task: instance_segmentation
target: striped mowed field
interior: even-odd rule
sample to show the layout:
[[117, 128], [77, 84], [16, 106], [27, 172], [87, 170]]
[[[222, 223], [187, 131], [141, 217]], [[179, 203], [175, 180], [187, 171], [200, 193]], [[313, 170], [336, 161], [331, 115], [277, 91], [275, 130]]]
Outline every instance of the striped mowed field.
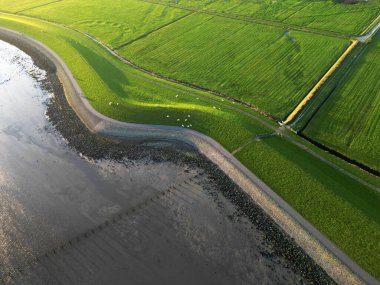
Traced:
[[341, 86], [330, 98], [303, 132], [308, 136], [344, 154], [349, 157], [367, 165], [374, 169], [380, 171], [380, 77], [380, 33], [368, 45], [350, 73]]
[[193, 14], [138, 41], [126, 46], [117, 52], [145, 68], [166, 76], [197, 85], [219, 92], [256, 106], [278, 118], [285, 117], [329, 68], [349, 44], [348, 40], [341, 39], [295, 31], [289, 31], [280, 28], [257, 25], [236, 20], [230, 20], [222, 17], [199, 14]]
[[[265, 0], [258, 2], [247, 0], [182, 0], [153, 2], [149, 0], [78, 0], [48, 1], [0, 0], [0, 10], [9, 12], [0, 14], [0, 26], [24, 33], [49, 46], [65, 61], [94, 108], [105, 115], [121, 121], [174, 126], [192, 129], [214, 138], [326, 236], [368, 272], [379, 279], [380, 267], [378, 262], [380, 225], [379, 208], [380, 194], [372, 189], [380, 187], [380, 179], [320, 150], [289, 131], [280, 129], [276, 122], [236, 102], [155, 76], [161, 75], [213, 90], [256, 106], [279, 119], [285, 119], [320, 80], [347, 48], [355, 35], [363, 32], [380, 12], [379, 0], [370, 0], [352, 5], [343, 4], [338, 1]], [[375, 111], [379, 109], [378, 90], [378, 39], [370, 44], [339, 89], [330, 98], [305, 131], [311, 137], [355, 159], [376, 168], [379, 164], [379, 117]], [[119, 54], [155, 74], [140, 70], [111, 54], [102, 44], [114, 49]], [[84, 34], [89, 34], [100, 42], [95, 42]]]

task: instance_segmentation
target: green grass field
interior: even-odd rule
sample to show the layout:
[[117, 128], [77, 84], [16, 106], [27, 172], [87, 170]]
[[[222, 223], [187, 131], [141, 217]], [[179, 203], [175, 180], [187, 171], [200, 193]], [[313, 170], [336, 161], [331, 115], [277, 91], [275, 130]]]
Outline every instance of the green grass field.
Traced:
[[[66, 28], [34, 19], [13, 15], [0, 14], [0, 26], [26, 33], [49, 46], [65, 61], [93, 106], [99, 111], [106, 115], [119, 120], [134, 122], [183, 126], [197, 130], [216, 139], [230, 151], [235, 150], [257, 134], [274, 132], [258, 121], [266, 119], [252, 111], [214, 96], [149, 76], [126, 65], [114, 57], [99, 45], [82, 35]], [[255, 142], [237, 154], [239, 159], [327, 236], [365, 269], [378, 278], [380, 277], [380, 265], [377, 261], [380, 251], [378, 240], [380, 236], [380, 216], [377, 210], [380, 203], [380, 195], [324, 163], [293, 144], [286, 139], [275, 137], [259, 142]], [[344, 168], [355, 174], [357, 169], [345, 164]], [[371, 176], [361, 172], [361, 177], [366, 179]], [[324, 154], [326, 158], [335, 160]]]
[[[259, 25], [237, 20], [201, 14], [195, 14], [182, 18], [191, 12], [136, 0], [129, 0], [127, 7], [122, 0], [113, 2], [112, 7], [105, 0], [97, 0], [90, 3], [76, 0], [67, 0], [25, 11], [29, 15], [63, 23], [92, 35], [101, 41], [114, 48], [139, 37], [171, 22], [171, 24], [117, 51], [145, 68], [167, 76], [217, 91], [253, 105], [280, 119], [285, 118], [304, 96], [342, 52], [348, 44], [347, 40], [295, 31], [288, 31], [283, 28]], [[217, 50], [212, 47], [219, 45]]]
[[211, 89], [256, 106], [278, 118], [284, 118], [305, 95], [340, 55], [350, 43], [346, 40], [294, 31], [286, 32], [286, 30], [274, 27], [250, 24], [245, 22], [200, 14], [194, 14], [123, 48], [117, 52], [143, 67], [169, 77]]
[[[288, 31], [283, 28], [259, 25], [237, 20], [201, 14], [194, 14], [181, 19], [191, 12], [136, 0], [129, 0], [127, 7], [122, 0], [113, 2], [112, 7], [105, 0], [97, 0], [90, 3], [76, 0], [67, 0], [24, 11], [28, 15], [59, 22], [81, 30], [94, 36], [111, 47], [115, 48], [167, 24], [171, 24], [117, 51], [140, 65], [155, 72], [223, 93], [256, 106], [281, 120], [287, 115], [324, 73], [348, 44], [348, 40], [294, 31]], [[216, 45], [220, 46], [217, 50], [212, 48]], [[237, 6], [230, 3], [231, 8]]]
[[366, 48], [366, 44], [361, 43], [355, 47], [350, 54], [346, 57], [342, 63], [332, 75], [328, 79], [317, 91], [313, 97], [290, 124], [291, 127], [298, 132], [303, 130], [307, 125], [319, 109], [330, 96], [344, 84], [344, 80], [353, 69], [358, 59]]
[[251, 169], [278, 193], [282, 197], [287, 201], [300, 213], [362, 266], [379, 277], [379, 267], [367, 256], [380, 253], [380, 231], [380, 218], [379, 213], [380, 193], [360, 191], [361, 187], [356, 182], [347, 180], [347, 176], [338, 173], [331, 168], [326, 166], [323, 162], [317, 161], [310, 155], [304, 153], [283, 139], [275, 137], [259, 142], [254, 142], [237, 154], [238, 158]]
[[24, 11], [33, 7], [38, 7], [42, 5], [45, 5], [49, 3], [54, 2], [54, 0], [20, 0], [16, 1], [12, 0], [0, 0], [0, 11], [18, 12], [23, 11]]
[[205, 1], [201, 0], [147, 0], [168, 5], [184, 7], [189, 7], [193, 9], [221, 13], [232, 16], [238, 15], [281, 22], [285, 24], [296, 24], [300, 26], [351, 34], [360, 34], [380, 12], [380, 0], [361, 1], [354, 5], [350, 5], [331, 0], [304, 1], [300, 0], [292, 0], [276, 1], [266, 0], [262, 1], [240, 0], [227, 1], [221, 0], [212, 1], [210, 0]]
[[[194, 93], [193, 96], [186, 95], [187, 89], [178, 89], [159, 80], [152, 79], [117, 60], [100, 46], [78, 33], [73, 34], [70, 30], [31, 19], [1, 15], [1, 26], [19, 30], [38, 39], [53, 49], [61, 56], [72, 71], [78, 82], [95, 108], [105, 114], [119, 120], [138, 123], [148, 123], [189, 127], [193, 129], [219, 137], [220, 142], [232, 151], [256, 133], [267, 132], [269, 131], [248, 117], [241, 116], [230, 108], [237, 108], [233, 104], [216, 97], [212, 100], [201, 98], [202, 94]], [[12, 19], [17, 19], [16, 23]]]
[[380, 107], [380, 82], [379, 78], [380, 70], [380, 34], [378, 34], [367, 47], [352, 70], [339, 89], [330, 98], [303, 132], [308, 136], [344, 154], [377, 170], [380, 170], [380, 115], [379, 111]]
[[[55, 21], [69, 25], [92, 35], [108, 45], [114, 47], [134, 39], [143, 34], [175, 20], [188, 14], [189, 12], [179, 9], [162, 6], [135, 0], [128, 0], [127, 6], [125, 0], [117, 0], [113, 1], [111, 6], [109, 1], [101, 0], [86, 1], [70, 0], [65, 0], [25, 11], [24, 14], [40, 17], [51, 21]], [[8, 5], [4, 3], [1, 7], [5, 10]], [[20, 1], [2, 0], [11, 3]], [[12, 11], [16, 10], [12, 8]]]
[[306, 5], [301, 9], [287, 18], [284, 22], [303, 26], [346, 33], [350, 34], [359, 35], [380, 13], [380, 1], [376, 0], [370, 1], [363, 3], [352, 5], [336, 3], [336, 1], [329, 1], [323, 0], [321, 1], [305, 1]]

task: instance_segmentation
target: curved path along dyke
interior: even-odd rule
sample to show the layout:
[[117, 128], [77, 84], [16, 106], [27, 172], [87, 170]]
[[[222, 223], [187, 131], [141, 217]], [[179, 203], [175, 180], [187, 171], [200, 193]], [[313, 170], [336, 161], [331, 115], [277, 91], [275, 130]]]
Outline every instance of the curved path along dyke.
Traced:
[[[57, 22], [47, 21], [48, 22], [74, 31], [90, 39], [101, 46], [118, 59], [130, 66], [148, 75], [184, 86], [225, 98], [233, 102], [236, 102], [243, 106], [248, 108], [274, 121], [279, 121], [279, 120], [271, 117], [270, 115], [254, 106], [240, 101], [228, 96], [203, 87], [183, 82], [178, 80], [163, 76], [154, 72], [145, 69], [135, 64], [117, 53], [117, 52], [98, 40], [93, 36], [77, 29]], [[320, 160], [342, 173], [346, 175], [367, 187], [375, 191], [380, 193], [380, 188], [366, 181], [344, 169], [320, 155], [305, 145], [297, 141], [283, 131], [282, 126], [278, 127], [274, 126], [260, 118], [249, 113], [241, 109], [222, 103], [218, 102], [219, 105], [223, 105], [224, 107], [238, 112], [245, 115], [271, 129], [276, 133], [279, 133], [290, 142]], [[178, 91], [194, 97], [198, 97], [198, 95], [193, 94], [190, 92], [181, 90], [177, 88], [160, 82], [160, 85], [170, 89]], [[152, 82], [151, 80], [141, 77], [139, 78]], [[214, 102], [214, 99], [206, 99], [207, 101]], [[40, 20], [39, 18], [35, 18]]]
[[176, 127], [125, 123], [111, 119], [95, 111], [87, 100], [73, 76], [63, 61], [50, 49], [36, 40], [17, 32], [6, 29], [0, 28], [0, 33], [3, 37], [16, 39], [46, 55], [55, 65], [57, 69], [57, 75], [64, 87], [67, 100], [78, 116], [92, 132], [104, 136], [116, 137], [138, 142], [151, 141], [178, 141], [186, 143], [192, 146], [214, 163], [239, 186], [283, 229], [335, 280], [341, 284], [380, 284], [378, 281], [361, 268], [301, 216], [280, 197], [253, 174], [232, 155], [214, 140], [200, 133], [190, 130]]
[[[223, 103], [217, 102], [220, 105], [231, 110], [238, 112], [262, 124], [277, 133], [281, 133], [282, 137], [292, 144], [305, 151], [319, 160], [327, 164], [342, 173], [355, 180], [361, 184], [375, 191], [380, 193], [380, 187], [374, 185], [368, 182], [354, 174], [339, 166], [335, 163], [327, 159], [296, 139], [288, 134], [280, 127], [275, 126], [257, 116], [255, 116], [248, 112], [239, 108]], [[196, 90], [207, 92], [230, 100], [236, 102], [265, 116], [268, 116], [253, 106], [245, 104], [227, 96], [203, 88], [198, 86], [188, 85], [174, 79], [168, 78], [142, 68], [136, 65], [127, 59], [121, 56], [105, 44], [101, 42], [91, 35], [64, 24], [53, 21], [41, 19], [36, 17], [22, 15], [22, 17], [34, 19], [59, 26], [73, 31], [85, 36], [98, 44], [124, 63], [142, 72], [151, 76], [178, 84], [183, 86], [192, 88]], [[195, 97], [200, 96], [188, 91], [186, 91], [162, 82], [154, 82], [156, 84], [175, 91]], [[148, 82], [153, 82], [153, 80], [147, 78], [139, 77], [139, 78]], [[15, 13], [0, 12], [0, 14], [16, 15]], [[214, 102], [216, 103], [216, 101], [210, 98], [205, 99], [205, 101]]]
[[0, 191], [0, 218], [2, 226], [0, 230], [0, 285], [15, 284], [125, 285], [125, 279], [130, 284], [148, 285], [155, 284], [207, 285], [256, 284], [278, 285], [335, 284], [331, 278], [281, 229], [226, 176], [214, 165], [188, 145], [177, 143], [151, 143], [135, 144], [125, 140], [105, 138], [90, 132], [68, 104], [54, 64], [44, 56], [20, 42], [16, 43], [23, 51], [14, 44], [0, 40]]

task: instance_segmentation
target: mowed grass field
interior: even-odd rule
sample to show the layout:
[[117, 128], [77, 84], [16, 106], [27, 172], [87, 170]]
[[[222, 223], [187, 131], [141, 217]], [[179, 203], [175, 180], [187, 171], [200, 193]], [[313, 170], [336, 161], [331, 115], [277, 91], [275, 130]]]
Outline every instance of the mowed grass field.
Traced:
[[232, 16], [238, 15], [282, 22], [285, 24], [293, 24], [325, 30], [357, 35], [361, 33], [380, 12], [380, 0], [359, 1], [359, 3], [353, 5], [341, 3], [339, 1], [327, 0], [318, 0], [314, 1], [302, 0], [285, 0], [279, 1], [265, 0], [261, 1], [241, 0], [231, 0], [233, 1], [217, 0], [213, 1], [209, 0], [147, 0], [154, 2], [175, 6], [187, 7], [198, 10], [203, 10], [220, 13]]
[[[28, 10], [21, 13], [65, 24], [90, 34], [111, 47], [115, 47], [128, 41], [132, 40], [145, 33], [171, 22], [188, 14], [190, 12], [179, 9], [167, 7], [135, 0], [113, 0], [112, 2], [104, 0], [81, 1], [77, 0], [66, 0], [56, 2], [43, 6]], [[13, 4], [21, 1], [7, 0], [0, 0], [0, 2], [6, 2], [0, 5], [0, 10], [15, 11]], [[30, 2], [29, 7], [34, 7]], [[24, 1], [26, 6], [27, 1]]]
[[308, 136], [344, 154], [349, 157], [367, 165], [374, 169], [380, 171], [380, 76], [380, 32], [371, 42], [370, 42], [350, 73], [341, 85], [340, 89], [336, 90], [303, 132]]
[[368, 0], [367, 2], [363, 1], [357, 4], [347, 4], [337, 3], [337, 1], [329, 1], [323, 0], [321, 1], [305, 1], [306, 5], [297, 12], [293, 14], [283, 21], [286, 23], [296, 24], [302, 26], [346, 33], [356, 35], [360, 35], [366, 28], [380, 13], [380, 0]]
[[349, 45], [349, 41], [325, 36], [285, 30], [280, 28], [253, 24], [221, 17], [201, 14], [193, 14], [119, 50], [118, 53], [147, 69], [166, 76], [213, 90], [254, 105], [280, 119], [284, 118], [305, 95]]
[[[104, 114], [121, 121], [182, 126], [192, 128], [212, 137], [218, 141], [230, 151], [236, 150], [257, 134], [270, 133], [274, 131], [267, 126], [269, 122], [254, 112], [231, 103], [218, 97], [155, 78], [129, 67], [114, 57], [103, 48], [86, 37], [67, 28], [37, 20], [15, 15], [0, 14], [0, 26], [16, 30], [29, 35], [51, 47], [65, 61], [93, 106]], [[256, 141], [237, 153], [237, 157], [254, 173], [255, 173], [327, 236], [365, 269], [376, 277], [380, 278], [380, 265], [377, 261], [380, 253], [380, 215], [378, 211], [380, 203], [380, 194], [370, 189], [306, 152], [286, 139], [277, 136], [268, 140]], [[358, 171], [345, 164], [346, 170], [354, 172]], [[368, 177], [366, 173], [361, 173], [363, 178]]]
[[[289, 31], [284, 28], [260, 25], [234, 19], [189, 12], [185, 10], [136, 0], [127, 0], [128, 6], [125, 0], [117, 0], [110, 3], [104, 0], [85, 1], [64, 0], [25, 11], [27, 15], [65, 24], [90, 34], [113, 49], [136, 39], [140, 39], [116, 51], [138, 65], [162, 75], [203, 87], [222, 93], [255, 106], [281, 120], [288, 115], [340, 55], [349, 44], [348, 40], [298, 31]], [[230, 3], [231, 8], [238, 3]]]
[[24, 11], [27, 9], [34, 7], [38, 7], [42, 5], [45, 5], [49, 3], [54, 2], [54, 0], [16, 0], [18, 1], [12, 0], [0, 0], [0, 11], [19, 12]]
[[190, 89], [184, 88], [180, 89], [161, 80], [155, 79], [135, 70], [117, 59], [106, 50], [86, 37], [76, 32], [56, 25], [34, 19], [0, 14], [0, 26], [20, 31], [35, 38], [49, 46], [63, 58], [93, 106], [101, 112], [113, 118], [123, 121], [138, 123], [146, 123], [162, 125], [170, 125], [194, 129], [215, 137], [231, 151], [238, 147], [257, 133], [267, 132], [269, 131], [253, 118], [239, 115], [239, 109], [236, 105], [218, 98], [211, 99], [200, 93], [188, 93]]

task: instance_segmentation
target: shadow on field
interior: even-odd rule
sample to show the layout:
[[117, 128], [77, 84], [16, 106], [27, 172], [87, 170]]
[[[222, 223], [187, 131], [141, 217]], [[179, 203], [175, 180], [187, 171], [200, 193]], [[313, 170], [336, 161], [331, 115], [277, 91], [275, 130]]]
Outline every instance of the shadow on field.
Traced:
[[[279, 148], [283, 150], [280, 152], [286, 159], [299, 166], [299, 168], [304, 170], [305, 174], [322, 172], [321, 176], [327, 177], [325, 181], [318, 180], [319, 183], [327, 188], [333, 189], [334, 194], [342, 198], [342, 200], [347, 201], [353, 207], [378, 224], [380, 224], [380, 217], [378, 214], [378, 207], [380, 200], [380, 195], [374, 191], [360, 191], [365, 187], [358, 182], [349, 178], [343, 174], [338, 173], [334, 171], [326, 172], [326, 168], [329, 168], [321, 161], [315, 161], [312, 155], [308, 154], [301, 160], [297, 154], [298, 150], [292, 146], [284, 142], [279, 143], [278, 141], [269, 139], [264, 142], [269, 145], [277, 153]], [[290, 175], [286, 169], [284, 169], [284, 175], [288, 176]], [[302, 182], [302, 176], [294, 178]], [[326, 205], [321, 204], [321, 212]], [[336, 187], [331, 187], [331, 183], [335, 183]], [[307, 187], [303, 190], [308, 191]]]
[[100, 56], [94, 52], [89, 48], [85, 46], [80, 43], [73, 40], [67, 40], [69, 44], [79, 52], [79, 53], [88, 63], [99, 76], [108, 87], [111, 90], [118, 95], [122, 96], [125, 92], [122, 86], [128, 83], [128, 79], [122, 72], [106, 59]]

